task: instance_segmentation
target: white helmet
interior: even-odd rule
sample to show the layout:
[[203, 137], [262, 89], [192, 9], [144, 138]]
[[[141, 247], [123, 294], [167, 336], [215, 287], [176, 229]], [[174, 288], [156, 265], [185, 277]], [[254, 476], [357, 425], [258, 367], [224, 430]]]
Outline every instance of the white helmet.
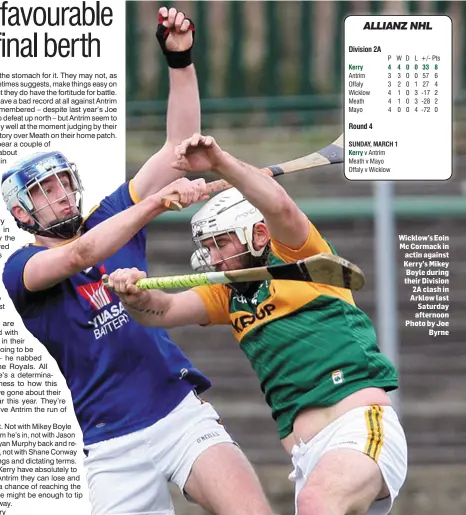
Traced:
[[[206, 248], [202, 247], [201, 241], [211, 238], [224, 234], [235, 233], [242, 245], [247, 245], [248, 252], [254, 257], [260, 257], [264, 252], [266, 247], [255, 251], [253, 244], [253, 228], [256, 223], [264, 221], [262, 213], [255, 207], [235, 188], [229, 188], [210, 199], [193, 217], [191, 222], [193, 241], [198, 248], [191, 258], [191, 265], [195, 271], [211, 270], [210, 254]], [[238, 254], [232, 258], [242, 254]]]

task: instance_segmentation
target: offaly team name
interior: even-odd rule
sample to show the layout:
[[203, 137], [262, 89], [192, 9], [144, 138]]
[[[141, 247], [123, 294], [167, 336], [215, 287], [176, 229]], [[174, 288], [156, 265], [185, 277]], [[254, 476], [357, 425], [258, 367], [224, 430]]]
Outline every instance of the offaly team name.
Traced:
[[88, 323], [94, 327], [94, 333], [96, 340], [122, 327], [124, 324], [129, 322], [129, 317], [122, 303], [120, 301], [117, 305], [112, 305], [109, 309], [105, 309], [98, 314]]

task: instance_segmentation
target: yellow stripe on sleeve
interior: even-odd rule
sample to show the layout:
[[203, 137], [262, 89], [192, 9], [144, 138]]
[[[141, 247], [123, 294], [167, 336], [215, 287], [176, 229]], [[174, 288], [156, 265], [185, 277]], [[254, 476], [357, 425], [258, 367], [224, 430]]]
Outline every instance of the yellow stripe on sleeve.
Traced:
[[134, 203], [134, 204], [138, 204], [141, 200], [135, 189], [133, 182], [133, 180], [132, 178], [129, 182], [129, 193], [131, 198]]

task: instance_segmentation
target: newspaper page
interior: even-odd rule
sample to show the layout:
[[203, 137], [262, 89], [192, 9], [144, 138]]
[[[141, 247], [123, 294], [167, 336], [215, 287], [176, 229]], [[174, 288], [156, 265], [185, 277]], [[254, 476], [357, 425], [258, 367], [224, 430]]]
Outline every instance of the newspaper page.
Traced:
[[[45, 153], [54, 164], [65, 156], [71, 171], [76, 166], [84, 189], [82, 210], [85, 215], [138, 171], [143, 161], [165, 145], [169, 69], [155, 37], [158, 10], [163, 4], [187, 14], [195, 24], [194, 62], [202, 101], [202, 129], [235, 158], [272, 173], [337, 254], [362, 268], [366, 284], [353, 297], [358, 310], [349, 346], [366, 330], [375, 337], [376, 356], [361, 373], [369, 382], [379, 372], [388, 383], [386, 405], [399, 415], [384, 426], [378, 400], [365, 413], [357, 434], [344, 432], [328, 446], [356, 446], [363, 437], [363, 453], [386, 462], [384, 481], [396, 480], [380, 492], [379, 515], [458, 515], [466, 512], [465, 480], [464, 382], [466, 363], [462, 356], [465, 338], [463, 260], [465, 248], [466, 64], [466, 2], [390, 1], [187, 1], [167, 2], [111, 0], [5, 0], [0, 2], [0, 173], [4, 173], [38, 153]], [[86, 477], [85, 446], [63, 370], [27, 328], [0, 280], [0, 515], [92, 514], [92, 490]], [[249, 310], [230, 325], [201, 327], [197, 324], [170, 329], [170, 339], [213, 384], [205, 393], [257, 473], [274, 515], [293, 515], [305, 472], [293, 463], [312, 455], [308, 445], [319, 432], [311, 416], [303, 423], [308, 437], [295, 437], [295, 447], [284, 452], [270, 407], [249, 358], [235, 339], [239, 331], [267, 323], [272, 309], [259, 311], [257, 291], [250, 299], [240, 291], [234, 299]], [[158, 218], [147, 225], [147, 259], [150, 275], [163, 276], [192, 273], [194, 250], [191, 218], [202, 203]], [[94, 331], [96, 350], [102, 337], [132, 319], [127, 311], [109, 303], [100, 277], [79, 293], [94, 314], [82, 322]], [[3, 200], [0, 204], [0, 270], [16, 251], [32, 246], [36, 237], [19, 227], [7, 207], [19, 190], [2, 185]], [[312, 387], [299, 385], [306, 394], [326, 381], [335, 392], [348, 386], [354, 356], [366, 356], [363, 344], [352, 353], [335, 346], [324, 367]], [[178, 515], [206, 515], [208, 511], [188, 501], [169, 476], [159, 492], [151, 481], [141, 482], [132, 469], [127, 477], [142, 498], [151, 495], [173, 505]], [[322, 363], [303, 360], [308, 348], [295, 355], [291, 345], [305, 341], [316, 325], [312, 319], [301, 338], [291, 338], [296, 327], [280, 326], [273, 337], [285, 343], [276, 354], [263, 351], [273, 361], [284, 347], [287, 363], [279, 362], [278, 371], [291, 362], [309, 378]], [[330, 348], [350, 326], [335, 310], [325, 321], [332, 333], [310, 343], [309, 348]], [[74, 313], [59, 305], [54, 321], [36, 331], [66, 330]], [[191, 429], [191, 417], [183, 417], [159, 438], [168, 449], [179, 427]], [[196, 436], [195, 444], [203, 445], [220, 434], [215, 430]], [[295, 299], [292, 287], [272, 319]], [[317, 420], [335, 421], [333, 405]], [[110, 497], [120, 486], [112, 483], [100, 495]], [[162, 403], [168, 391], [153, 389], [156, 401]], [[298, 384], [286, 376], [283, 395]], [[340, 469], [334, 485], [349, 479]], [[177, 379], [182, 380], [189, 370], [180, 367]], [[234, 494], [238, 502], [247, 497], [238, 489]], [[351, 464], [351, 478], [362, 477]], [[94, 513], [115, 513], [96, 506]], [[189, 115], [176, 125], [188, 126]], [[221, 178], [207, 173], [206, 182]], [[24, 209], [33, 209], [24, 196]], [[182, 462], [192, 451], [177, 456]], [[316, 464], [325, 452], [316, 452]], [[389, 431], [400, 428], [394, 439]]]
[[[85, 189], [83, 213], [87, 212], [125, 180], [125, 36], [125, 2], [89, 1], [75, 2], [10, 0], [0, 4], [0, 165], [3, 172], [20, 160], [34, 153], [60, 152], [76, 165]], [[82, 434], [75, 417], [69, 390], [55, 361], [25, 328], [2, 284], [0, 290], [0, 513], [9, 515], [30, 513], [51, 514], [81, 514], [90, 512], [87, 487], [82, 466], [83, 451]], [[33, 236], [17, 228], [3, 201], [0, 210], [0, 259], [2, 266], [10, 255], [22, 246], [34, 242]], [[56, 319], [55, 324], [67, 324], [64, 320]]]

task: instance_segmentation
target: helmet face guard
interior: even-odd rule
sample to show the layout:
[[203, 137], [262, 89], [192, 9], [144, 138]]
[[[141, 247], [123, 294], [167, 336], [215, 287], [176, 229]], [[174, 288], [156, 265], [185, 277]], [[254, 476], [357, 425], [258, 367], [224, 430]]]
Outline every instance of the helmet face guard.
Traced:
[[[255, 259], [261, 257], [265, 251], [265, 247], [258, 250], [254, 249], [253, 240], [254, 225], [265, 219], [258, 209], [248, 202], [236, 188], [230, 188], [209, 200], [194, 216], [191, 220], [193, 241], [197, 249], [191, 259], [191, 264], [195, 271], [213, 271], [221, 262], [225, 263], [227, 267], [230, 260], [245, 255], [250, 255], [250, 266], [253, 266]], [[202, 245], [205, 240], [212, 239], [221, 257], [222, 254], [217, 238], [228, 235], [233, 243], [237, 244], [237, 239], [244, 248], [239, 250], [236, 254], [227, 257], [213, 264], [209, 250]]]
[[[33, 221], [32, 224], [27, 224], [15, 218], [19, 227], [34, 234], [49, 237], [68, 239], [76, 235], [82, 223], [82, 204], [83, 190], [76, 164], [69, 162], [61, 152], [37, 153], [18, 162], [9, 170], [2, 175], [2, 194], [8, 210], [14, 216], [12, 209], [16, 206], [20, 207], [29, 214]], [[52, 176], [64, 192], [55, 200], [50, 200], [43, 186], [42, 182]], [[57, 217], [46, 225], [41, 224], [38, 214], [45, 209], [50, 209]], [[42, 207], [35, 207], [31, 193], [32, 188], [38, 188], [46, 200]], [[57, 209], [64, 201], [68, 201], [70, 208], [76, 207], [77, 212], [73, 212], [65, 217], [59, 217]], [[61, 173], [66, 173], [69, 179], [70, 187], [68, 192], [61, 179]]]
[[[197, 250], [192, 254], [191, 261], [191, 266], [196, 272], [215, 271], [217, 266], [224, 263], [228, 266], [230, 260], [246, 255], [251, 255], [251, 252], [247, 245], [247, 240], [244, 228], [236, 228], [229, 231], [225, 231], [220, 233], [205, 233], [201, 236], [192, 238]], [[219, 255], [221, 256], [222, 252], [218, 244], [217, 239], [220, 236], [228, 236], [231, 242], [236, 246], [236, 242], [233, 238], [234, 234], [237, 236], [239, 241], [242, 246], [246, 245], [246, 249], [225, 258], [222, 258], [215, 262], [212, 262], [211, 258], [211, 254], [208, 248], [203, 245], [203, 242], [209, 239], [213, 239], [213, 243], [216, 247]]]

